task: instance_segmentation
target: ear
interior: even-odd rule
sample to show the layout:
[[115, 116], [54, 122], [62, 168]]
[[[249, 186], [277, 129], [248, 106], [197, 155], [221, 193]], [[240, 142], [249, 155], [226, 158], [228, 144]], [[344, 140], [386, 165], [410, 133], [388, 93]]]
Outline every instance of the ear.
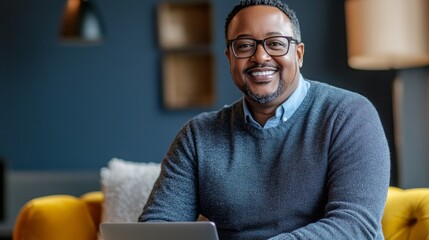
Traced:
[[305, 47], [304, 43], [300, 42], [302, 43], [297, 44], [296, 47], [296, 58], [297, 58], [296, 60], [300, 68], [303, 66], [304, 55]]
[[227, 47], [224, 52], [227, 58], [229, 64], [231, 64], [231, 59], [232, 55], [231, 57], [231, 52], [230, 52], [228, 47]]

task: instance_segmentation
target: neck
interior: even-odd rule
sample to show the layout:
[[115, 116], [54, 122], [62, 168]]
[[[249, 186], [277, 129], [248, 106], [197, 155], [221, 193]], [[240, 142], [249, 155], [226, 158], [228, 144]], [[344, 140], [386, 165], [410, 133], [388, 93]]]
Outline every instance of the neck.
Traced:
[[276, 110], [279, 105], [271, 105], [267, 106], [266, 104], [257, 103], [253, 101], [246, 98], [247, 105], [252, 116], [254, 120], [260, 124], [263, 127], [268, 120], [269, 119], [275, 115]]

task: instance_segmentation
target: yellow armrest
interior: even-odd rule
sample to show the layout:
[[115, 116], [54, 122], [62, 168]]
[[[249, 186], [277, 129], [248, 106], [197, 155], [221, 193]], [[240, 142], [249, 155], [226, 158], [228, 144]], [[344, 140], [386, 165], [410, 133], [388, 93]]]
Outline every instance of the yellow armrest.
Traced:
[[100, 191], [96, 191], [92, 192], [89, 192], [85, 194], [80, 197], [86, 204], [88, 208], [89, 212], [98, 231], [98, 227], [101, 221], [102, 211], [102, 204], [104, 200], [104, 196], [102, 192]]
[[14, 240], [93, 240], [97, 239], [97, 226], [95, 226], [86, 203], [81, 199], [67, 195], [52, 195], [33, 199], [23, 206], [19, 214], [14, 228], [13, 237]]

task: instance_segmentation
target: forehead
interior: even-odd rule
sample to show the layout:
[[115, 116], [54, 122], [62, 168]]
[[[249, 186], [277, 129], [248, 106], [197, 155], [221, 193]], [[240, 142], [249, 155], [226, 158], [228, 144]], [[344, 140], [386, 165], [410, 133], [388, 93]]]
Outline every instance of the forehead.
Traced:
[[241, 36], [258, 37], [256, 36], [264, 37], [272, 35], [278, 35], [293, 36], [292, 25], [290, 20], [285, 13], [284, 13], [279, 9], [275, 7], [269, 6], [260, 6], [253, 6], [247, 7], [238, 12], [231, 21], [228, 28], [228, 38], [232, 39]]

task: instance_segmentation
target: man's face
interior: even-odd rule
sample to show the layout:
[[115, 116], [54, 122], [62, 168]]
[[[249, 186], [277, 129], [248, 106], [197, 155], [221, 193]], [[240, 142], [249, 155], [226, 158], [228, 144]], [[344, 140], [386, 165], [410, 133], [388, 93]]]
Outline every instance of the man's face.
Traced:
[[[299, 76], [299, 68], [302, 62], [304, 51], [304, 44], [297, 44], [292, 42], [286, 55], [278, 57], [272, 57], [266, 52], [261, 44], [257, 45], [256, 53], [249, 58], [239, 59], [235, 57], [230, 46], [225, 52], [229, 62], [231, 75], [236, 85], [245, 95], [247, 100], [272, 106], [277, 106], [286, 100], [297, 87]], [[239, 38], [250, 38], [260, 40], [274, 36], [290, 36], [296, 38], [293, 34], [292, 25], [288, 17], [280, 10], [274, 7], [268, 6], [251, 6], [240, 11], [230, 22], [227, 36], [228, 40]]]

